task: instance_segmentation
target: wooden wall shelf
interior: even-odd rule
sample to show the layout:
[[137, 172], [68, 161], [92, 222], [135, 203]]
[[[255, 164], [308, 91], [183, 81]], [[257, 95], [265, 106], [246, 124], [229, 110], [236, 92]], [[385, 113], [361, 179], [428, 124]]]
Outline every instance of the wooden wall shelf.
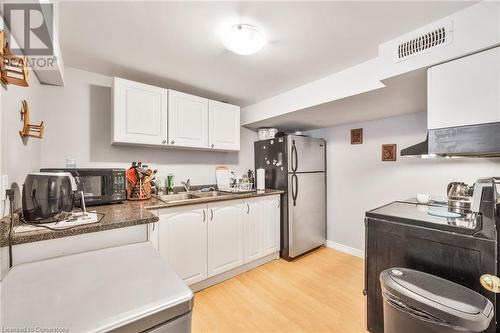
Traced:
[[11, 50], [9, 44], [5, 40], [5, 32], [0, 30], [0, 79], [3, 84], [11, 84], [19, 86], [28, 87], [28, 72], [27, 61], [26, 57], [22, 56], [18, 56], [14, 54]]
[[23, 121], [23, 128], [19, 133], [22, 138], [31, 137], [39, 138], [43, 138], [44, 130], [44, 125], [43, 120], [39, 125], [29, 124], [30, 119], [29, 108], [27, 101], [23, 99], [22, 104], [21, 118]]

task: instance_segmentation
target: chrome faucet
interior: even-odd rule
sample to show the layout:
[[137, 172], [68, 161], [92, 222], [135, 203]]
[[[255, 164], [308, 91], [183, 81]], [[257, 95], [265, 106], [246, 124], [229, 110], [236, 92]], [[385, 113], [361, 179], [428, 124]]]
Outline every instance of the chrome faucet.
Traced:
[[189, 192], [190, 190], [190, 179], [188, 179], [188, 180], [184, 182], [183, 180], [181, 183], [183, 186], [186, 192]]

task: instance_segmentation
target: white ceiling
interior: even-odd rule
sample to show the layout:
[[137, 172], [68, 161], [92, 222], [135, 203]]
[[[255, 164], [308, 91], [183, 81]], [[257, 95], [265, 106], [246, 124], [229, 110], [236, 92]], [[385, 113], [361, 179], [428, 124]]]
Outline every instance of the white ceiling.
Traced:
[[427, 69], [421, 69], [382, 81], [385, 87], [361, 94], [289, 113], [251, 124], [248, 128], [271, 127], [276, 127], [287, 132], [300, 131], [329, 127], [342, 124], [359, 122], [405, 114], [427, 111]]
[[[309, 82], [326, 76], [376, 56], [378, 44], [469, 6], [472, 2], [377, 2], [196, 2], [96, 2], [60, 2], [60, 35], [63, 58], [66, 65], [103, 74], [122, 77], [175, 89], [246, 106]], [[236, 23], [248, 23], [259, 26], [270, 41], [260, 52], [251, 56], [239, 56], [224, 49], [219, 38], [220, 29]]]

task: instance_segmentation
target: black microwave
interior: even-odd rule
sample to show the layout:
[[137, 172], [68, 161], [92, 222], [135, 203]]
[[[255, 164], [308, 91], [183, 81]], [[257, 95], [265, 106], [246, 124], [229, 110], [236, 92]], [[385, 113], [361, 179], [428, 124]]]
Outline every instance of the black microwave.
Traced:
[[75, 195], [75, 205], [81, 206], [81, 194], [83, 191], [86, 206], [116, 203], [126, 200], [126, 169], [102, 168], [45, 168], [40, 170], [42, 172], [70, 172], [75, 179], [77, 187], [77, 191]]

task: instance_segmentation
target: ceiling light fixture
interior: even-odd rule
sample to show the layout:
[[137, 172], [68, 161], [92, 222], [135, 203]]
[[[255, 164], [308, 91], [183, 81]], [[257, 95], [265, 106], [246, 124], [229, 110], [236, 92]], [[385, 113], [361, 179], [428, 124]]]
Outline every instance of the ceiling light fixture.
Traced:
[[227, 29], [223, 31], [221, 40], [224, 46], [229, 50], [235, 53], [242, 55], [249, 55], [254, 53], [260, 50], [264, 46], [266, 42], [264, 38], [257, 28], [251, 25], [245, 24], [238, 24]]

